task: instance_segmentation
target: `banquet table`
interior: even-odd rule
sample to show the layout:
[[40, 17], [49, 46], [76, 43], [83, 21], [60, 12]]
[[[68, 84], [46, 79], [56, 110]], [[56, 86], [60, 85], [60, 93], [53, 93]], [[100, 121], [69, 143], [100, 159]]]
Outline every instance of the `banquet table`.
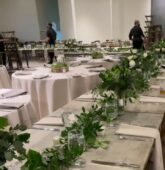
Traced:
[[[134, 125], [142, 127], [151, 127], [157, 129], [161, 129], [164, 116], [163, 114], [153, 114], [151, 113], [149, 117], [147, 113], [142, 113], [126, 112], [120, 116], [116, 121], [112, 123], [112, 126], [108, 126], [105, 130], [104, 134], [100, 135], [99, 139], [100, 138], [110, 141], [109, 147], [106, 149], [91, 149], [84, 153], [82, 157], [86, 160], [86, 164], [84, 170], [106, 170], [110, 169], [115, 170], [144, 170], [148, 169], [151, 170], [152, 162], [148, 160], [150, 160], [154, 146], [155, 141], [154, 138], [146, 137], [119, 135], [116, 134], [116, 130], [118, 129], [120, 123], [126, 123], [130, 125]], [[30, 143], [26, 145], [27, 150], [30, 148], [35, 150], [41, 152], [47, 147], [51, 147], [54, 143], [53, 141], [54, 137], [58, 137], [60, 133], [55, 131], [43, 130], [41, 128], [50, 127], [45, 125], [39, 126], [34, 125], [32, 128], [25, 131], [31, 134]], [[61, 108], [53, 112], [50, 116], [60, 116], [63, 112], [72, 111], [72, 113], [76, 114], [80, 113], [83, 105], [88, 110], [95, 101], [90, 101], [86, 99], [79, 100], [83, 98], [81, 97], [77, 98]], [[115, 166], [109, 165], [112, 163], [110, 162], [122, 163], [128, 165], [137, 166], [136, 168], [134, 167]], [[110, 164], [106, 165], [94, 163], [92, 162], [93, 160], [108, 161]], [[62, 130], [63, 128], [55, 126], [55, 128]], [[18, 164], [15, 169], [12, 166], [12, 170], [18, 169]], [[40, 127], [40, 129], [35, 128]]]
[[1, 65], [0, 66], [0, 88], [11, 88], [11, 81], [9, 75], [5, 66]]
[[[59, 56], [57, 55], [62, 54], [66, 56], [67, 58], [67, 56], [71, 57], [75, 57], [82, 56], [82, 57], [87, 56], [91, 56], [92, 52], [88, 51], [66, 51], [69, 49], [65, 48], [52, 48], [54, 47], [46, 48], [40, 48], [34, 47], [36, 48], [20, 48], [18, 49], [20, 54], [20, 56], [24, 56], [23, 55], [28, 58], [31, 56], [35, 56], [37, 51], [43, 51], [45, 61], [48, 61], [48, 52], [54, 52], [55, 56]], [[130, 51], [116, 51], [112, 52], [104, 51], [104, 54], [107, 55], [129, 55], [130, 53]]]
[[[52, 73], [50, 68], [44, 67], [40, 67], [33, 71], [28, 71], [28, 75], [26, 71], [22, 71], [23, 74], [25, 73], [26, 75], [22, 75], [20, 72], [17, 72], [12, 75], [12, 84], [13, 88], [20, 88], [25, 90], [31, 94], [32, 102], [35, 106], [39, 115], [40, 118], [44, 117], [58, 108], [64, 105], [75, 98], [90, 90], [94, 88], [98, 85], [99, 81], [99, 76], [98, 78], [99, 73], [98, 70], [93, 72], [89, 69], [85, 68], [89, 66], [83, 65], [81, 65], [77, 67], [71, 67], [69, 68], [69, 72], [63, 73]], [[37, 75], [47, 75], [48, 77], [40, 79], [37, 79], [33, 78]]]
[[[16, 126], [18, 124], [22, 124], [28, 126], [26, 127], [31, 127], [33, 123], [37, 121], [39, 118], [37, 116], [35, 108], [31, 102], [31, 98], [29, 94], [23, 94], [25, 95], [20, 95], [15, 97], [7, 98], [1, 98], [0, 101], [0, 105], [5, 104], [6, 104], [10, 107], [2, 108], [0, 108], [0, 116], [2, 117], [6, 117], [8, 119], [8, 123], [12, 126]], [[18, 108], [12, 108], [9, 106], [14, 104], [22, 104], [22, 107]], [[10, 91], [12, 89], [0, 89], [0, 94], [5, 93]]]

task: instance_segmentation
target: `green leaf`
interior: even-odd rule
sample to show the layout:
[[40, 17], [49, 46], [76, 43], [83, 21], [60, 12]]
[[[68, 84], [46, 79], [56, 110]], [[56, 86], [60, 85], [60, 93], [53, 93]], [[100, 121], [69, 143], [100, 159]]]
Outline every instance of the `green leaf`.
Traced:
[[8, 122], [6, 118], [2, 117], [0, 117], [0, 129], [1, 129], [5, 128], [8, 124]]
[[15, 141], [13, 144], [15, 148], [16, 151], [21, 154], [25, 154], [25, 149], [23, 147], [23, 143], [20, 141]]
[[21, 134], [17, 136], [17, 140], [19, 140], [19, 141], [27, 143], [29, 138], [30, 138], [30, 134], [28, 133], [24, 133], [22, 134]]
[[7, 151], [6, 153], [5, 151], [5, 156], [6, 160], [11, 161], [14, 157], [14, 153], [11, 151]]
[[27, 162], [20, 168], [23, 170], [46, 170], [46, 169], [43, 164], [42, 159], [42, 157], [40, 153], [33, 150], [29, 150], [28, 154], [27, 155]]
[[18, 130], [23, 131], [27, 129], [28, 128], [24, 125], [19, 125], [17, 124], [14, 128], [14, 130]]

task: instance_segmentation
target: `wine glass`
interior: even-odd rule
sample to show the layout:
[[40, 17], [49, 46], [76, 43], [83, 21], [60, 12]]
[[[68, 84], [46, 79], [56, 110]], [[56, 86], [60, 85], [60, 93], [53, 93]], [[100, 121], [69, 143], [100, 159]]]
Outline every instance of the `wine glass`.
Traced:
[[85, 163], [85, 160], [81, 158], [80, 157], [84, 151], [85, 149], [85, 140], [83, 132], [83, 130], [81, 130], [78, 132], [75, 130], [71, 130], [73, 131], [68, 132], [68, 148], [69, 150], [72, 154], [73, 155], [76, 157], [76, 160], [74, 164], [73, 163], [73, 167], [84, 167]]

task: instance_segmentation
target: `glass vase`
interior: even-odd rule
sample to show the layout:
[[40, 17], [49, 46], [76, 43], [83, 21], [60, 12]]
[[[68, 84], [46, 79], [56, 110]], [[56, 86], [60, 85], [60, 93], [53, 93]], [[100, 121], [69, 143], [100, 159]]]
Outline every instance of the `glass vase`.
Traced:
[[118, 112], [117, 101], [115, 100], [111, 102], [106, 102], [104, 105], [104, 110], [106, 118], [106, 122], [109, 123], [110, 123], [118, 117]]
[[125, 100], [122, 98], [117, 98], [117, 103], [118, 115], [119, 115], [123, 114], [125, 105]]

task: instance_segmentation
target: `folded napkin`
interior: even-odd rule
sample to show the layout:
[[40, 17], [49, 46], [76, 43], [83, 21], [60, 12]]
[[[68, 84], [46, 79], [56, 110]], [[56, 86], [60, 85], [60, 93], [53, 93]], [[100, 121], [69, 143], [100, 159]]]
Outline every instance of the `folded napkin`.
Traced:
[[34, 75], [33, 78], [36, 79], [41, 79], [49, 77], [49, 75], [47, 74], [37, 74], [39, 75]]
[[80, 97], [77, 98], [79, 99], [93, 99], [93, 96], [90, 92], [89, 94], [85, 94], [80, 96]]
[[105, 165], [101, 165], [92, 163], [88, 163], [84, 169], [85, 170], [134, 170], [132, 168], [117, 166]]
[[103, 68], [95, 68], [88, 70], [91, 72], [101, 72], [106, 70], [106, 69], [102, 67]]
[[24, 104], [22, 103], [1, 103], [0, 105], [0, 109], [18, 109], [24, 106]]
[[155, 145], [153, 153], [153, 160], [154, 166], [154, 170], [164, 170], [163, 158], [162, 153], [162, 149], [160, 135], [159, 130], [152, 128], [136, 126], [132, 125], [124, 124], [120, 124], [119, 128], [116, 132], [116, 134], [129, 135], [133, 136], [150, 137], [155, 139]]
[[22, 89], [11, 89], [8, 91], [0, 94], [0, 99], [3, 98], [7, 98], [14, 97], [28, 93], [24, 90]]
[[30, 75], [33, 74], [29, 71], [17, 71], [16, 70], [15, 75]]
[[52, 126], [50, 125], [55, 126], [63, 126], [64, 125], [61, 117], [45, 117], [43, 118], [34, 124], [37, 125], [49, 125]]
[[104, 66], [102, 65], [93, 65], [95, 66], [90, 66], [86, 67], [87, 69], [94, 68], [99, 68]]
[[82, 75], [78, 73], [76, 73], [71, 76], [75, 78], [82, 77]]
[[73, 62], [69, 62], [69, 64], [71, 67], [75, 67], [81, 65], [81, 62], [79, 61], [71, 61]]
[[165, 103], [165, 98], [161, 97], [157, 97], [147, 96], [140, 96], [140, 102], [145, 102], [158, 103]]

